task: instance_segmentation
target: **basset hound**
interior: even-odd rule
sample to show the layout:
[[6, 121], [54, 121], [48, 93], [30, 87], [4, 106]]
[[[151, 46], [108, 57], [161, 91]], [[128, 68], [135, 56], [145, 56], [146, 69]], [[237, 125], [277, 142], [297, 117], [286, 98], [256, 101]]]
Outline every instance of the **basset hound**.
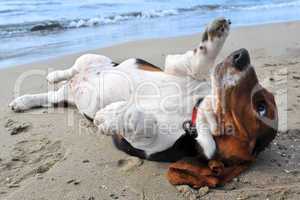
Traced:
[[258, 154], [267, 147], [276, 136], [278, 124], [278, 116], [276, 104], [273, 95], [260, 85], [253, 66], [251, 66], [248, 51], [243, 49], [234, 52], [214, 68], [211, 76], [212, 88], [212, 95], [209, 100], [210, 102], [209, 109], [212, 109], [217, 121], [219, 136], [213, 136], [216, 143], [217, 149], [215, 156], [210, 160], [205, 161], [198, 159], [182, 160], [170, 165], [167, 175], [170, 182], [175, 185], [186, 184], [196, 188], [204, 186], [214, 187], [227, 182], [237, 176], [247, 168], [255, 159]]
[[[47, 78], [50, 83], [66, 82], [59, 90], [46, 93], [22, 96], [15, 99], [9, 106], [15, 111], [22, 111], [37, 107], [45, 107], [64, 102], [75, 105], [81, 114], [92, 120], [101, 133], [111, 135], [117, 148], [129, 154], [150, 160], [160, 161], [179, 161], [170, 166], [168, 173], [168, 178], [172, 184], [187, 184], [197, 187], [207, 185], [212, 187], [227, 181], [241, 172], [251, 162], [255, 160], [255, 156], [266, 147], [276, 135], [277, 123], [277, 111], [273, 95], [266, 90], [259, 84], [247, 50], [243, 49], [236, 51], [229, 56], [220, 64], [213, 68], [211, 83], [206, 82], [201, 79], [201, 66], [213, 64], [228, 35], [230, 21], [225, 19], [217, 19], [205, 30], [201, 43], [197, 48], [182, 55], [174, 55], [166, 57], [166, 71], [162, 71], [153, 65], [141, 59], [129, 59], [119, 64], [114, 63], [111, 59], [105, 56], [88, 54], [80, 57], [70, 69], [50, 73]], [[179, 160], [186, 157], [197, 157], [197, 163]]]

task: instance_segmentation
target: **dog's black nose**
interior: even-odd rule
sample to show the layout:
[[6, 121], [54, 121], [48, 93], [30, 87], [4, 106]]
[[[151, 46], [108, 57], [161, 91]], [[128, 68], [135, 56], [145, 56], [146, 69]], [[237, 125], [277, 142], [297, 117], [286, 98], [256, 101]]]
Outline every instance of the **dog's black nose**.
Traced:
[[233, 66], [237, 69], [242, 70], [250, 64], [250, 57], [248, 51], [245, 49], [241, 49], [236, 51], [232, 53], [233, 61]]

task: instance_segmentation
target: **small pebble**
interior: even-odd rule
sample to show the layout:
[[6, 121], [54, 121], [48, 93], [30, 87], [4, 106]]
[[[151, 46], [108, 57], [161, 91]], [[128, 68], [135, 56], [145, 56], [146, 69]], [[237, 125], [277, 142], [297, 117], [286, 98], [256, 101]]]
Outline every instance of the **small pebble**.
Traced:
[[279, 167], [283, 166], [279, 163], [277, 163], [277, 166]]
[[242, 194], [238, 196], [236, 200], [246, 200], [250, 198], [249, 196], [245, 194]]
[[11, 161], [16, 162], [21, 160], [18, 158], [12, 158]]
[[191, 188], [187, 185], [178, 185], [180, 186], [176, 186], [176, 189], [181, 193], [185, 193], [190, 192]]
[[81, 162], [85, 163], [89, 163], [91, 161], [88, 160], [84, 160]]
[[47, 172], [50, 168], [50, 166], [48, 165], [42, 165], [40, 166], [36, 169], [36, 173], [41, 174]]
[[44, 179], [42, 178], [44, 177], [39, 174], [38, 173], [36, 177], [38, 178], [36, 179]]
[[239, 182], [241, 180], [237, 177], [232, 180], [235, 182]]
[[110, 197], [113, 199], [119, 199], [119, 197], [114, 194], [110, 194]]
[[101, 185], [101, 188], [105, 190], [109, 189], [108, 188], [107, 186], [103, 185]]
[[196, 200], [204, 196], [209, 193], [209, 187], [203, 187], [198, 190], [196, 190], [187, 185], [179, 185], [181, 186], [176, 186], [176, 188], [181, 194], [182, 192], [182, 195], [190, 200]]
[[204, 196], [209, 193], [209, 187], [205, 186], [206, 187], [201, 187], [198, 191], [197, 198], [200, 198]]
[[20, 185], [15, 183], [11, 183], [13, 184], [9, 184], [8, 187], [11, 188], [16, 188], [20, 187]]
[[76, 185], [78, 185], [82, 182], [80, 180], [76, 180], [76, 182], [75, 180], [73, 184]]
[[76, 181], [73, 179], [70, 180], [69, 181], [68, 179], [67, 184], [70, 184]]
[[286, 157], [287, 155], [284, 153], [281, 154], [282, 157]]
[[5, 179], [6, 183], [9, 183], [13, 180], [9, 177], [8, 177]]

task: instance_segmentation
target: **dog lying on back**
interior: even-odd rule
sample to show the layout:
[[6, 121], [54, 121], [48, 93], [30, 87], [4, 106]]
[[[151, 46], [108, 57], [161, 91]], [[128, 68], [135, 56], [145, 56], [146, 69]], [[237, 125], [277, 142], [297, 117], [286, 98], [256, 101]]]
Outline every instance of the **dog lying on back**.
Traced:
[[[113, 135], [114, 141], [118, 148], [130, 154], [151, 160], [175, 161], [187, 155], [201, 154], [207, 159], [211, 159], [216, 151], [216, 146], [212, 136], [219, 134], [214, 114], [210, 110], [204, 113], [203, 118], [198, 118], [200, 124], [208, 124], [204, 128], [197, 126], [198, 136], [195, 140], [184, 134], [182, 127], [183, 122], [189, 119], [192, 110], [197, 100], [211, 93], [207, 83], [197, 79], [201, 74], [201, 67], [212, 67], [216, 58], [228, 35], [229, 31], [230, 21], [225, 19], [217, 19], [208, 26], [200, 44], [197, 48], [182, 55], [170, 56], [166, 57], [166, 71], [163, 72], [153, 65], [140, 59], [129, 59], [117, 65], [109, 58], [104, 56], [89, 54], [81, 56], [70, 69], [50, 73], [46, 79], [51, 83], [66, 81], [58, 90], [40, 94], [26, 95], [16, 98], [9, 106], [15, 111], [22, 111], [37, 107], [44, 107], [56, 105], [63, 102], [75, 105], [81, 114], [94, 121], [100, 132]], [[207, 107], [206, 103], [210, 104], [206, 97], [201, 107]], [[189, 148], [188, 142], [195, 143], [194, 148]], [[188, 148], [181, 149], [182, 144]]]
[[[262, 87], [259, 83], [254, 69], [251, 65], [248, 50], [242, 49], [234, 52], [221, 63], [213, 68], [210, 85], [198, 79], [201, 74], [201, 64], [208, 65], [213, 63], [228, 34], [230, 21], [223, 19], [218, 19], [219, 28], [208, 28], [198, 49], [182, 55], [168, 56], [166, 60], [166, 71], [164, 72], [147, 62], [139, 59], [129, 59], [116, 66], [109, 57], [97, 55], [84, 55], [77, 60], [72, 68], [62, 71], [55, 71], [46, 78], [52, 83], [67, 81], [59, 90], [41, 94], [25, 95], [17, 98], [9, 105], [14, 111], [22, 111], [37, 107], [45, 107], [64, 102], [76, 105], [80, 113], [92, 120], [101, 132], [112, 135], [115, 145], [121, 150], [129, 154], [150, 160], [165, 161], [176, 161], [185, 157], [197, 157], [196, 162], [179, 161], [171, 165], [168, 172], [168, 179], [173, 185], [186, 184], [196, 187], [207, 186], [214, 187], [230, 180], [241, 173], [255, 158], [275, 137], [278, 122], [276, 105], [272, 94]], [[191, 119], [197, 134], [184, 133], [182, 126], [186, 121]], [[201, 51], [205, 45], [218, 48], [213, 50]], [[213, 52], [211, 60], [208, 62], [200, 56], [209, 55]]]

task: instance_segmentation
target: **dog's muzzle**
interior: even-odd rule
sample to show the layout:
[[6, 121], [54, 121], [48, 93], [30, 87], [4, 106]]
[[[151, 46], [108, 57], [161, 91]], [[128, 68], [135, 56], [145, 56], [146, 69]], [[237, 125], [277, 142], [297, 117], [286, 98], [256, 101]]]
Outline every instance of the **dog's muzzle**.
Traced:
[[232, 53], [232, 55], [233, 63], [232, 63], [235, 68], [241, 71], [245, 69], [245, 67], [247, 67], [250, 63], [250, 57], [248, 51], [245, 49], [240, 49]]

